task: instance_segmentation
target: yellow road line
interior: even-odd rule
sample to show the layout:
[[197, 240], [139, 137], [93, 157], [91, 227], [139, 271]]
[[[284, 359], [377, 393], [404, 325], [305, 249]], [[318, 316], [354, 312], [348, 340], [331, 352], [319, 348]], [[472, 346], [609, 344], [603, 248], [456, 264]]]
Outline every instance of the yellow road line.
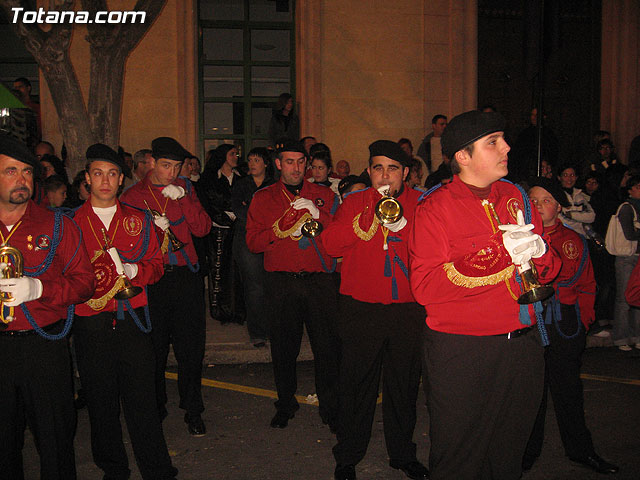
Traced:
[[[209, 387], [240, 392], [258, 396], [276, 399], [277, 397], [277, 392], [270, 390], [247, 386], [218, 381], [205, 378], [202, 378], [201, 384]], [[296, 395], [297, 401], [302, 404], [313, 405], [318, 405], [317, 401], [315, 402], [308, 402], [307, 397]], [[176, 373], [169, 372], [165, 372], [165, 378], [173, 380], [177, 380], [178, 376]], [[379, 395], [377, 403], [381, 403], [381, 395]]]
[[640, 386], [640, 380], [636, 379], [631, 379], [612, 377], [608, 376], [585, 374], [581, 374], [581, 378], [583, 379], [599, 381], [614, 383], [617, 383]]

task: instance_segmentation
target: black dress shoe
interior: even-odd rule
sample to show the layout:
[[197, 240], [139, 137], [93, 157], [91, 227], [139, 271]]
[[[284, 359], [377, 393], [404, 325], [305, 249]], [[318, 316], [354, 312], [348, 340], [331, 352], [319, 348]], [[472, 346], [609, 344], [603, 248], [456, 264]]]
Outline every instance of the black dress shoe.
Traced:
[[295, 412], [290, 413], [286, 412], [278, 411], [272, 419], [269, 425], [273, 428], [279, 428], [283, 429], [286, 428], [290, 419], [294, 418]]
[[206, 427], [202, 419], [200, 414], [192, 415], [185, 413], [184, 420], [188, 427], [189, 434], [195, 437], [203, 437], [206, 433]]
[[416, 480], [428, 480], [429, 476], [429, 471], [423, 464], [416, 460], [411, 462], [403, 463], [394, 460], [390, 460], [389, 464], [393, 469], [398, 469], [404, 472], [407, 477]]
[[334, 476], [335, 480], [356, 480], [356, 474], [354, 465], [347, 465], [343, 466], [337, 466], [334, 472]]
[[618, 472], [619, 467], [613, 464], [608, 462], [600, 457], [594, 453], [593, 455], [581, 458], [571, 457], [570, 456], [570, 460], [592, 469], [596, 472], [602, 474], [613, 474]]

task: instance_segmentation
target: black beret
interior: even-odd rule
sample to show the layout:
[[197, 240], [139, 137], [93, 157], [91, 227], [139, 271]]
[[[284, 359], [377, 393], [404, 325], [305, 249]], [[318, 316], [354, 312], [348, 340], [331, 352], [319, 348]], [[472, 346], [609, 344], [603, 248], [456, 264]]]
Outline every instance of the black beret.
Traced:
[[452, 160], [455, 153], [479, 139], [494, 132], [504, 131], [505, 125], [505, 121], [502, 115], [496, 112], [482, 112], [473, 110], [456, 116], [451, 120], [445, 128], [441, 138], [442, 153]]
[[544, 177], [532, 177], [528, 183], [530, 188], [534, 187], [538, 187], [542, 188], [552, 195], [555, 200], [563, 207], [569, 207], [570, 203], [564, 191], [559, 183], [555, 180]]
[[0, 133], [0, 155], [4, 155], [26, 164], [31, 165], [34, 169], [34, 173], [39, 170], [40, 165], [37, 158], [25, 144], [11, 135], [4, 133]]
[[399, 162], [404, 167], [409, 167], [412, 160], [400, 146], [396, 142], [388, 140], [378, 140], [369, 145], [370, 158], [377, 156], [383, 156]]
[[88, 148], [86, 152], [86, 158], [88, 162], [99, 160], [109, 162], [114, 164], [119, 167], [119, 169], [124, 173], [125, 167], [124, 161], [121, 156], [112, 149], [106, 145], [100, 143], [96, 143]]
[[301, 153], [306, 156], [307, 154], [301, 142], [290, 140], [286, 141], [277, 147], [276, 154], [279, 154], [283, 152], [292, 152]]
[[156, 160], [162, 158], [182, 162], [191, 155], [188, 151], [183, 148], [181, 144], [171, 137], [160, 137], [153, 140], [151, 145], [152, 149], [152, 155]]

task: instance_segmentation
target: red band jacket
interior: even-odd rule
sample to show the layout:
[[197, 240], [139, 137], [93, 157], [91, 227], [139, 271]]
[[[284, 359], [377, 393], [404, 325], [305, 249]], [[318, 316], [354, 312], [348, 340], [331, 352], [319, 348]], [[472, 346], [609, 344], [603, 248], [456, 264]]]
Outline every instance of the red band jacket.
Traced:
[[[142, 287], [156, 282], [163, 276], [163, 262], [153, 222], [150, 216], [141, 211], [117, 202], [117, 209], [106, 233], [110, 245], [116, 248], [123, 263], [131, 263], [135, 259], [142, 257], [136, 263], [138, 271], [135, 277], [130, 280], [132, 285]], [[82, 230], [83, 241], [92, 263], [97, 283], [96, 291], [90, 300], [76, 306], [76, 315], [90, 316], [103, 311], [117, 311], [117, 302], [113, 297], [122, 286], [122, 281], [117, 273], [115, 263], [104, 249], [105, 243], [103, 234], [104, 224], [94, 212], [89, 199], [75, 213], [75, 220]], [[128, 300], [133, 309], [147, 305], [147, 293], [143, 292]]]
[[311, 217], [307, 209], [296, 210], [291, 207], [291, 203], [297, 198], [311, 199], [320, 212], [319, 221], [326, 230], [332, 220], [331, 209], [334, 202], [334, 194], [330, 189], [303, 181], [300, 193], [296, 196], [289, 192], [281, 180], [256, 192], [248, 210], [246, 239], [249, 250], [255, 253], [264, 252], [264, 266], [266, 271], [307, 272], [321, 272], [331, 268], [333, 261], [327, 254], [322, 241], [323, 233], [314, 239], [317, 249], [304, 237], [293, 238], [293, 234], [301, 224]]
[[183, 266], [188, 264], [184, 256], [188, 257], [189, 263], [194, 266], [198, 260], [191, 235], [198, 237], [202, 237], [208, 234], [212, 225], [211, 219], [202, 207], [194, 189], [191, 185], [187, 186], [185, 179], [180, 176], [172, 183], [185, 189], [187, 195], [177, 200], [172, 200], [165, 197], [161, 193], [165, 186], [152, 184], [150, 180], [151, 171], [143, 180], [133, 185], [121, 195], [120, 201], [144, 210], [148, 209], [145, 201], [151, 209], [161, 213], [165, 213], [171, 224], [170, 228], [177, 238], [187, 246], [177, 252], [167, 251], [168, 245], [167, 234], [156, 227], [161, 244], [161, 248], [164, 255], [164, 264], [169, 264]]
[[[56, 248], [54, 225], [54, 211], [38, 206], [30, 200], [19, 225], [15, 228], [8, 242], [10, 246], [17, 248], [23, 256], [25, 273], [33, 274], [45, 268], [54, 247], [55, 252], [48, 268], [41, 273], [35, 275], [42, 283], [42, 296], [38, 299], [23, 304], [40, 328], [49, 325], [67, 317], [67, 308], [71, 305], [84, 302], [92, 296], [96, 286], [95, 275], [81, 237], [81, 231], [72, 219], [63, 215], [58, 229], [62, 235]], [[14, 308], [15, 319], [8, 324], [8, 330], [28, 330], [32, 329], [20, 306]], [[10, 235], [5, 225], [0, 222], [0, 228], [5, 239]], [[5, 316], [8, 307], [4, 306]]]
[[[520, 305], [516, 302], [522, 291], [516, 279], [516, 269], [502, 243], [502, 233], [498, 228], [498, 224], [516, 224], [517, 209], [524, 210], [523, 197], [517, 186], [505, 181], [497, 181], [492, 184], [488, 200], [482, 201], [455, 175], [451, 182], [436, 189], [417, 205], [410, 243], [410, 282], [416, 300], [426, 308], [427, 323], [431, 329], [447, 333], [471, 335], [488, 335], [503, 334], [527, 326], [519, 321]], [[550, 283], [560, 271], [561, 262], [555, 250], [548, 250], [542, 257], [534, 260], [540, 283]], [[542, 224], [538, 212], [529, 202], [532, 213], [533, 232], [542, 235]], [[536, 321], [533, 306], [529, 305], [528, 310], [531, 325]]]
[[[572, 305], [578, 305], [580, 318], [586, 330], [596, 317], [594, 308], [596, 289], [596, 285], [591, 261], [582, 239], [576, 232], [562, 224], [559, 219], [552, 227], [544, 227], [544, 237], [549, 243], [550, 247], [557, 252], [562, 261], [562, 268], [553, 283], [557, 298], [561, 304]], [[581, 274], [575, 279], [582, 261], [584, 263]]]
[[362, 302], [385, 304], [415, 302], [409, 283], [408, 275], [408, 242], [413, 225], [414, 210], [421, 192], [405, 188], [397, 199], [403, 207], [403, 214], [408, 224], [401, 230], [395, 233], [382, 226], [375, 216], [375, 205], [383, 197], [375, 188], [369, 188], [348, 195], [338, 209], [332, 222], [323, 233], [323, 242], [329, 254], [336, 257], [342, 256], [341, 279], [340, 292]]

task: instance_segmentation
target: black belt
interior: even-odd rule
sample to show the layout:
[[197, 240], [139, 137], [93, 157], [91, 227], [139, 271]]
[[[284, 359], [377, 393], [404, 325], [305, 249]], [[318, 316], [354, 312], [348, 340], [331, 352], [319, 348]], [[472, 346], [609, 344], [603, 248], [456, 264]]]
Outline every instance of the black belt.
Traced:
[[496, 336], [507, 337], [507, 339], [511, 339], [520, 337], [527, 334], [529, 332], [535, 328], [535, 325], [513, 331], [503, 334], [498, 334], [493, 336]]
[[[36, 335], [37, 333], [33, 328], [28, 330], [4, 330], [0, 331], [0, 336], [27, 336]], [[41, 328], [46, 332], [49, 332], [58, 328], [62, 326], [64, 320], [59, 320], [59, 321]]]
[[180, 269], [189, 268], [185, 265], [176, 265], [164, 264], [164, 272], [171, 272], [176, 271]]
[[285, 274], [288, 276], [295, 278], [304, 278], [319, 272], [312, 272], [303, 271], [299, 272], [279, 272]]

